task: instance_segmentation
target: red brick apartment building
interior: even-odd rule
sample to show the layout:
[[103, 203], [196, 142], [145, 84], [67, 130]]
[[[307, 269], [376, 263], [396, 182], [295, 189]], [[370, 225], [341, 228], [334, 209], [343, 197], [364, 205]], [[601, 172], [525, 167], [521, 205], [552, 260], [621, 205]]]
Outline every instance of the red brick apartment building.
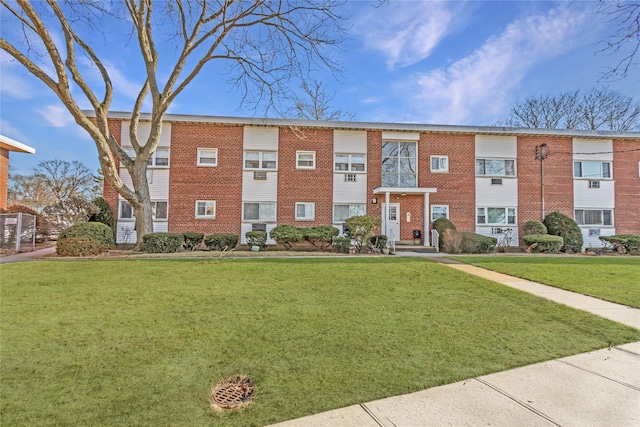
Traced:
[[[340, 229], [346, 218], [355, 215], [370, 214], [382, 218], [382, 232], [394, 240], [413, 240], [414, 230], [419, 230], [425, 246], [430, 245], [432, 221], [444, 215], [460, 229], [501, 238], [508, 231], [513, 234], [512, 245], [518, 245], [518, 229], [526, 220], [539, 219], [553, 211], [559, 211], [575, 219], [582, 229], [586, 246], [602, 246], [597, 236], [628, 233], [640, 234], [640, 133], [534, 129], [357, 122], [337, 122], [174, 115], [166, 115], [160, 142], [149, 167], [150, 193], [155, 210], [154, 227], [155, 231], [199, 231], [205, 233], [228, 232], [238, 234], [243, 242], [245, 233], [255, 228], [271, 229], [280, 224], [299, 226], [334, 225]], [[117, 237], [119, 242], [135, 240], [133, 214], [130, 205], [106, 186], [104, 196], [117, 214]], [[128, 113], [110, 113], [110, 126], [122, 147], [130, 147]], [[138, 133], [143, 141], [149, 129], [141, 122]], [[121, 168], [121, 176], [125, 183], [131, 183], [127, 171]]]

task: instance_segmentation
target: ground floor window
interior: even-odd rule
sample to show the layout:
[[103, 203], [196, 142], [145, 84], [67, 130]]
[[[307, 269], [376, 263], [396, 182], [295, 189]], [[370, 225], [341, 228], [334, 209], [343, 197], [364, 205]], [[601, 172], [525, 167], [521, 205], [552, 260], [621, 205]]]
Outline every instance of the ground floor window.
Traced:
[[613, 226], [613, 214], [612, 210], [588, 209], [575, 209], [575, 220], [578, 225], [586, 225], [591, 226], [595, 225], [604, 226]]
[[333, 223], [341, 223], [345, 222], [349, 218], [355, 216], [361, 216], [366, 214], [366, 209], [365, 204], [335, 204], [333, 211]]
[[243, 204], [243, 221], [276, 221], [276, 202], [247, 202]]
[[477, 224], [482, 225], [482, 224], [491, 225], [505, 225], [507, 224], [516, 225], [516, 208], [510, 207], [477, 207]]
[[448, 219], [449, 217], [449, 206], [447, 205], [431, 205], [431, 222], [435, 221], [440, 218], [444, 218]]
[[315, 203], [307, 203], [299, 202], [295, 204], [295, 219], [301, 221], [311, 221], [315, 219]]
[[216, 215], [216, 200], [196, 200], [196, 206], [195, 217], [198, 218], [211, 219], [215, 219]]

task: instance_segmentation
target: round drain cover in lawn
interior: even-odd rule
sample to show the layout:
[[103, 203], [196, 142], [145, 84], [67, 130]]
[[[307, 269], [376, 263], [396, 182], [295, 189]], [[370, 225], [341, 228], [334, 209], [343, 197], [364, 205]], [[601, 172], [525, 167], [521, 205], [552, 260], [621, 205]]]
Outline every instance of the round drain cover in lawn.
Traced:
[[242, 376], [234, 376], [222, 380], [215, 385], [211, 395], [211, 406], [216, 409], [237, 409], [246, 406], [251, 403], [255, 396], [255, 387], [249, 378]]

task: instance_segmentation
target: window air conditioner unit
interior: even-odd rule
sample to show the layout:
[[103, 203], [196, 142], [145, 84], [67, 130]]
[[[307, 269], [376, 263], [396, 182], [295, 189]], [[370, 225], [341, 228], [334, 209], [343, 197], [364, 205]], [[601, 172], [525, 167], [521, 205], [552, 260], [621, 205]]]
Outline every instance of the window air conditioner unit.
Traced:
[[589, 180], [588, 183], [588, 188], [600, 188], [600, 181], [594, 180]]
[[356, 174], [345, 174], [344, 177], [344, 182], [356, 182], [357, 176]]
[[501, 178], [492, 178], [491, 181], [491, 185], [502, 185], [503, 183]]
[[253, 175], [253, 179], [256, 180], [266, 180], [267, 178], [267, 172], [265, 171], [254, 171]]

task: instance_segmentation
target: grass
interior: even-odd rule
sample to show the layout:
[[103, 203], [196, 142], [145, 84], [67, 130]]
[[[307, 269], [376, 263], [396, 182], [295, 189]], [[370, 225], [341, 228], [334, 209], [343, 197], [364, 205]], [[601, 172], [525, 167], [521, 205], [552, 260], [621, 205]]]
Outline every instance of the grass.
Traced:
[[470, 264], [522, 278], [629, 306], [640, 308], [640, 257], [580, 257], [558, 256], [461, 256], [454, 259]]
[[[402, 258], [317, 259], [70, 261], [23, 263], [2, 266], [0, 399], [3, 425], [121, 425], [258, 426], [380, 398], [401, 394], [549, 359], [639, 340], [640, 331], [423, 260]], [[208, 408], [210, 390], [218, 380], [236, 374], [248, 375], [257, 386], [257, 398], [250, 407], [235, 413], [219, 413]]]

